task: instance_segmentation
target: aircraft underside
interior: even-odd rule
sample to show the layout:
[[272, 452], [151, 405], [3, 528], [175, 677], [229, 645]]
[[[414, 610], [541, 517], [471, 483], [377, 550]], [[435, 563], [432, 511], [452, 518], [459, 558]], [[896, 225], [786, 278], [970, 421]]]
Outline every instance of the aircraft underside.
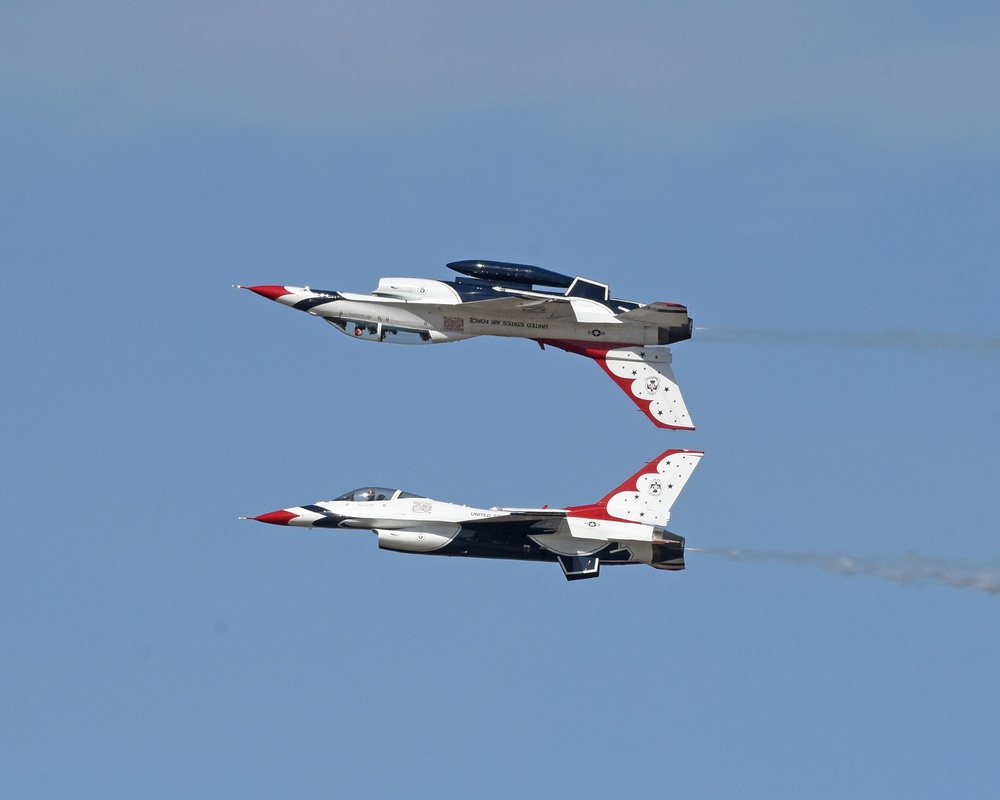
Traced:
[[[524, 534], [523, 529], [504, 531], [495, 524], [483, 529], [471, 529], [464, 527], [450, 542], [435, 550], [421, 551], [425, 555], [482, 558], [559, 563], [568, 580], [598, 577], [601, 564], [615, 565], [649, 563], [646, 559], [636, 559], [628, 543], [610, 542], [596, 551], [581, 555], [560, 555], [540, 545]], [[653, 560], [651, 565], [659, 569], [677, 571], [685, 568], [683, 538], [670, 533], [672, 539], [652, 544]], [[379, 536], [380, 549], [409, 553], [416, 552], [407, 548], [387, 546], [386, 540]]]
[[389, 343], [438, 343], [482, 336], [496, 336], [514, 338], [555, 339], [585, 342], [605, 342], [611, 345], [653, 346], [674, 341], [655, 325], [618, 322], [608, 313], [583, 321], [577, 320], [573, 314], [537, 312], [532, 314], [522, 311], [515, 313], [494, 309], [478, 309], [469, 305], [453, 306], [425, 306], [415, 303], [395, 307], [380, 300], [367, 298], [363, 300], [339, 300], [316, 305], [309, 310], [352, 338]]

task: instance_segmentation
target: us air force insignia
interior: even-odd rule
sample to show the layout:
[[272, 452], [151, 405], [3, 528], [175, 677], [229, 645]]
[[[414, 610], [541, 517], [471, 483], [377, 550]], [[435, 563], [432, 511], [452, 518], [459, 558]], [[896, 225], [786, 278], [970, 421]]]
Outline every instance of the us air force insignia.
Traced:
[[646, 379], [646, 387], [647, 391], [651, 393], [655, 393], [659, 389], [660, 383], [659, 379], [656, 377], [650, 377]]
[[657, 496], [662, 493], [662, 483], [658, 480], [652, 480], [649, 485], [648, 492], [650, 495]]

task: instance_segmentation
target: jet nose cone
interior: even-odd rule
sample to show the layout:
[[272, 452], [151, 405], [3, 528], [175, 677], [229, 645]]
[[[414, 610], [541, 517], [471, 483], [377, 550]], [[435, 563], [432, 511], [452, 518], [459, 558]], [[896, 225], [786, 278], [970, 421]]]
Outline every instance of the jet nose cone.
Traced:
[[257, 294], [271, 300], [277, 300], [286, 295], [291, 294], [285, 286], [269, 285], [260, 285], [256, 286], [250, 286], [244, 287]]
[[253, 520], [271, 524], [282, 525], [288, 525], [291, 520], [295, 519], [298, 515], [286, 510], [278, 510], [256, 516], [252, 518]]

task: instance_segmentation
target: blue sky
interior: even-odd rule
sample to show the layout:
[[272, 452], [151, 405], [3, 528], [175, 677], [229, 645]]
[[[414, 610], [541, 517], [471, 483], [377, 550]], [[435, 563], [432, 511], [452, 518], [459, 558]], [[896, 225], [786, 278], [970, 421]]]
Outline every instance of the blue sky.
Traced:
[[[592, 502], [668, 446], [708, 453], [674, 508], [671, 527], [695, 546], [969, 564], [998, 572], [1000, 336], [1000, 168], [1000, 14], [991, 3], [845, 4], [817, 10], [790, 3], [257, 3], [53, 3], [0, 5], [0, 215], [7, 291], [0, 297], [3, 535], [0, 539], [0, 795], [19, 797], [527, 796], [746, 797], [995, 797], [999, 596], [977, 591], [691, 553], [685, 573], [606, 568], [599, 580], [567, 584], [556, 566], [384, 554], [369, 533], [291, 531], [238, 521], [238, 516], [329, 498], [369, 481], [476, 506]], [[692, 433], [655, 430], [592, 363], [523, 342], [486, 340], [418, 349], [361, 344], [230, 284], [284, 283], [369, 292], [383, 275], [449, 278], [444, 262], [471, 257], [518, 261], [609, 282], [616, 296], [687, 303], [698, 325], [730, 329], [675, 346], [673, 365], [698, 428]], [[929, 337], [884, 347], [856, 337], [894, 331]]]

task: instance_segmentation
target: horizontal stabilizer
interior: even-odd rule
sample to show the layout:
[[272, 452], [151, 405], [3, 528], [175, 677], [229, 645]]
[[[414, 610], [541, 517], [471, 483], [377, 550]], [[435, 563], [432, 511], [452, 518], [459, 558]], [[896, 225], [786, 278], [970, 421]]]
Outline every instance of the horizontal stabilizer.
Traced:
[[625, 322], [655, 325], [657, 329], [657, 344], [666, 345], [692, 338], [693, 322], [689, 316], [687, 307], [680, 304], [667, 302], [655, 302], [617, 314], [616, 318]]
[[643, 322], [661, 325], [673, 325], [675, 320], [688, 317], [688, 309], [680, 304], [665, 302], [655, 302], [617, 314], [618, 319], [636, 322]]
[[615, 382], [658, 427], [674, 429], [693, 430], [694, 426], [671, 368], [671, 354], [669, 348], [657, 347], [621, 347], [609, 349], [569, 341], [543, 340], [543, 343], [586, 356], [596, 361]]

